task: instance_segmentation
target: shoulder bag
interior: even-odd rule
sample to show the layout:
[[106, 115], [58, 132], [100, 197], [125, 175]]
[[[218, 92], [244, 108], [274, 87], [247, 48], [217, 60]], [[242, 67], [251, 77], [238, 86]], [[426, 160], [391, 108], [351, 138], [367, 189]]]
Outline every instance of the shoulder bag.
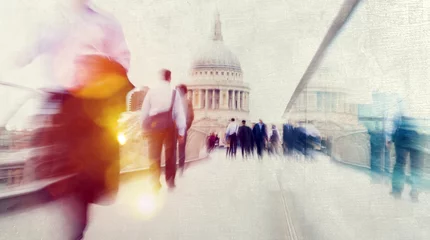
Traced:
[[174, 121], [172, 116], [172, 112], [175, 100], [176, 95], [176, 91], [174, 89], [172, 95], [172, 100], [170, 108], [167, 112], [163, 112], [149, 117], [143, 121], [143, 125], [142, 127], [145, 134], [149, 134], [159, 132], [161, 132], [167, 129], [174, 127]]

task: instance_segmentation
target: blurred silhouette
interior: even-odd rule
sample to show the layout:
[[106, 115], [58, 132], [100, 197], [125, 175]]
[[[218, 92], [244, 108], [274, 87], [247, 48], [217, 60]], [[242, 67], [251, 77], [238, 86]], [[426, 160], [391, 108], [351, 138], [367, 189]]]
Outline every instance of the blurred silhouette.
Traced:
[[253, 138], [252, 129], [248, 126], [246, 126], [246, 122], [244, 119], [242, 122], [242, 126], [239, 127], [238, 134], [238, 138], [240, 142], [241, 146], [242, 156], [243, 158], [248, 157], [250, 156], [251, 152], [251, 148], [253, 144]]
[[[128, 70], [130, 63], [130, 53], [120, 23], [111, 15], [89, 6], [91, 0], [63, 0], [56, 2], [55, 6], [56, 18], [50, 21], [40, 25], [37, 34], [28, 40], [28, 47], [21, 49], [11, 61], [15, 67], [23, 67], [30, 64], [37, 58], [42, 57], [47, 68], [48, 76], [53, 84], [69, 89], [78, 88], [86, 84], [88, 79], [92, 80], [98, 77], [103, 77], [104, 72], [100, 72], [95, 68], [90, 67], [91, 63], [97, 65], [91, 58], [86, 58], [85, 55], [100, 55], [108, 57], [113, 61], [117, 62]], [[100, 94], [106, 94], [110, 88], [100, 91]]]
[[408, 156], [410, 160], [411, 184], [411, 190], [410, 195], [413, 201], [417, 201], [423, 172], [425, 154], [429, 150], [427, 145], [428, 141], [428, 120], [407, 117], [402, 114], [400, 114], [393, 118], [392, 127], [390, 129], [392, 132], [392, 138], [387, 141], [388, 148], [394, 141], [396, 154], [396, 160], [393, 171], [392, 182], [392, 190], [391, 194], [396, 198], [400, 198], [404, 187], [405, 179], [405, 169]]
[[238, 129], [239, 127], [235, 121], [235, 118], [232, 118], [231, 121], [227, 127], [226, 132], [226, 138], [228, 139], [229, 145], [229, 156], [236, 157], [236, 153], [238, 141], [237, 136]]
[[260, 159], [263, 157], [263, 151], [267, 142], [268, 142], [268, 136], [267, 132], [266, 123], [265, 125], [261, 119], [260, 118], [259, 123], [255, 124], [253, 128], [253, 133], [254, 139], [257, 149], [257, 154]]
[[219, 147], [219, 140], [220, 140], [217, 133], [216, 135], [215, 133], [215, 142], [214, 147]]
[[[91, 84], [86, 88], [51, 92], [44, 106], [52, 107], [53, 102], [59, 110], [49, 118], [50, 123], [37, 130], [33, 143], [35, 147], [40, 147], [33, 158], [26, 163], [28, 176], [32, 180], [37, 180], [59, 176], [73, 175], [66, 185], [61, 183], [55, 184], [47, 190], [54, 200], [63, 197], [71, 198], [68, 216], [72, 221], [73, 229], [73, 239], [81, 239], [88, 223], [88, 208], [90, 203], [104, 204], [106, 200], [111, 201], [117, 193], [119, 184], [119, 144], [117, 140], [117, 121], [120, 115], [126, 108], [125, 96], [133, 87], [127, 79], [125, 69], [119, 64], [101, 56], [87, 56], [91, 61], [100, 62], [99, 70], [105, 72], [109, 76], [116, 75], [116, 80], [124, 83], [112, 85], [109, 77], [96, 79], [98, 88]], [[109, 87], [110, 95], [102, 95], [92, 94], [92, 91], [100, 92]]]
[[30, 175], [35, 179], [46, 178], [56, 175], [71, 174], [75, 176], [65, 185], [57, 184], [50, 188], [50, 193], [54, 199], [61, 196], [70, 196], [68, 219], [70, 219], [72, 227], [72, 236], [63, 236], [62, 239], [82, 239], [88, 222], [88, 208], [90, 203], [100, 203], [101, 199], [108, 194], [113, 196], [118, 189], [119, 179], [119, 145], [117, 141], [117, 121], [120, 113], [126, 110], [125, 96], [133, 87], [127, 77], [130, 55], [120, 24], [113, 17], [90, 8], [87, 0], [71, 0], [61, 2], [62, 8], [58, 9], [62, 16], [67, 16], [67, 21], [50, 22], [40, 33], [34, 42], [29, 42], [30, 47], [19, 54], [13, 62], [19, 67], [25, 66], [41, 55], [47, 56], [50, 76], [55, 83], [63, 90], [54, 90], [46, 102], [46, 108], [54, 102], [58, 111], [48, 118], [52, 125], [39, 129], [34, 143], [43, 145], [38, 157], [33, 158], [27, 165], [37, 162], [50, 162], [56, 166], [55, 171], [43, 171], [50, 164], [35, 165], [34, 173]]
[[292, 124], [291, 123], [287, 123], [283, 125], [283, 147], [284, 155], [290, 155], [293, 153], [294, 145], [294, 128]]
[[208, 137], [207, 139], [208, 151], [208, 152], [212, 152], [215, 148], [216, 141], [217, 135], [216, 137], [215, 133], [211, 133]]
[[226, 134], [225, 137], [225, 141], [226, 153], [226, 157], [230, 157], [232, 154], [231, 148], [230, 139]]
[[165, 172], [165, 176], [166, 182], [169, 188], [175, 188], [176, 164], [176, 134], [178, 134], [178, 140], [181, 145], [183, 143], [186, 130], [186, 118], [181, 97], [177, 90], [173, 89], [170, 84], [171, 78], [171, 72], [168, 70], [162, 70], [162, 79], [157, 85], [148, 91], [142, 106], [141, 119], [141, 124], [144, 136], [149, 138], [149, 147], [150, 171], [154, 179], [154, 188], [158, 191], [161, 187], [160, 179], [161, 171], [161, 152], [164, 145], [166, 163]]
[[254, 134], [253, 130], [256, 124], [257, 123], [252, 123], [251, 127], [253, 139], [252, 139], [250, 151], [251, 151], [252, 156], [254, 156], [254, 152], [256, 145], [255, 137]]
[[294, 129], [294, 136], [295, 144], [294, 142], [295, 149], [299, 154], [306, 155], [306, 129], [304, 128], [302, 123], [299, 123]]
[[186, 155], [186, 145], [188, 133], [187, 135], [188, 130], [191, 128], [192, 123], [194, 120], [194, 112], [192, 102], [187, 97], [188, 90], [186, 85], [182, 84], [177, 87], [177, 88], [180, 94], [183, 105], [183, 108], [185, 112], [186, 120], [186, 129], [184, 137], [182, 141], [178, 143], [179, 167], [181, 170], [181, 174], [184, 170]]
[[387, 118], [391, 111], [395, 110], [397, 108], [398, 94], [390, 93], [386, 93], [378, 91], [374, 91], [372, 94], [372, 104], [364, 104], [359, 107], [360, 110], [359, 119], [367, 129], [370, 137], [370, 165], [373, 175], [377, 177], [380, 173], [391, 174], [391, 150], [389, 146], [386, 142], [390, 140], [392, 136], [387, 136], [385, 127], [390, 124]]
[[316, 151], [320, 151], [321, 149], [321, 135], [318, 129], [312, 124], [304, 124], [304, 128], [305, 132], [304, 133], [306, 137], [306, 141], [305, 145], [306, 149], [305, 152], [307, 156], [311, 159], [315, 159], [315, 157]]
[[270, 153], [275, 155], [279, 155], [280, 154], [279, 150], [280, 146], [280, 136], [278, 131], [275, 125], [272, 125], [272, 127], [270, 137]]
[[[403, 191], [406, 178], [405, 170], [409, 157], [410, 167], [410, 178], [411, 190], [409, 194], [413, 201], [418, 201], [418, 197], [421, 187], [424, 168], [424, 161], [429, 158], [430, 149], [429, 145], [430, 139], [430, 123], [429, 119], [430, 113], [430, 109], [428, 106], [428, 101], [425, 96], [425, 86], [429, 81], [423, 80], [421, 75], [414, 75], [415, 79], [408, 78], [404, 79], [405, 88], [403, 93], [391, 97], [395, 100], [391, 108], [385, 109], [384, 120], [384, 128], [387, 141], [385, 147], [389, 149], [394, 141], [394, 147], [396, 159], [393, 170], [392, 179], [392, 190], [391, 194], [396, 198], [400, 198]], [[418, 74], [421, 69], [417, 67], [416, 71]], [[423, 94], [412, 94], [415, 92], [420, 92]]]

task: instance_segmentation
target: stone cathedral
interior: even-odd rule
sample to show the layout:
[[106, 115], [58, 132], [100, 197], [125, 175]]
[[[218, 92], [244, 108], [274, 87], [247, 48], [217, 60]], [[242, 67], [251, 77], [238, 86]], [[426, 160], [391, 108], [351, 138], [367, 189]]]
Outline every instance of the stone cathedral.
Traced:
[[229, 49], [224, 43], [221, 27], [220, 14], [216, 13], [215, 21], [212, 38], [197, 55], [192, 65], [190, 76], [191, 80], [188, 84], [188, 97], [193, 103], [195, 114], [195, 118], [193, 127], [208, 133], [215, 132], [219, 134], [220, 139], [223, 139], [226, 127], [231, 118], [236, 118], [238, 122], [246, 119], [250, 126], [249, 117], [249, 103], [250, 89], [249, 85], [243, 81], [243, 72], [239, 60]]

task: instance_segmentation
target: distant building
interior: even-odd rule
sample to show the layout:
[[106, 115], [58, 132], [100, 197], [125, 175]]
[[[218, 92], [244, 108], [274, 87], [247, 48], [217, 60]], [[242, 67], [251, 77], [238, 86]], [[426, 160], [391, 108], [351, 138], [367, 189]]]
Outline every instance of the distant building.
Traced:
[[10, 133], [5, 127], [1, 127], [0, 130], [0, 149], [8, 149], [11, 144], [11, 140]]
[[324, 137], [333, 137], [340, 134], [345, 131], [364, 130], [364, 126], [358, 121], [358, 104], [351, 103], [347, 100], [352, 91], [348, 87], [345, 80], [340, 80], [335, 76], [333, 76], [323, 69], [320, 69], [314, 79], [308, 85], [299, 96], [290, 111], [283, 114], [284, 119], [294, 122], [306, 122], [311, 123], [316, 126]]
[[143, 103], [144, 98], [149, 89], [148, 87], [144, 87], [142, 88], [136, 88], [129, 92], [127, 96], [127, 111], [131, 111], [134, 112], [136, 111], [140, 111]]
[[188, 97], [193, 103], [195, 114], [194, 126], [206, 132], [218, 132], [222, 141], [225, 129], [231, 118], [236, 118], [238, 122], [249, 119], [249, 103], [250, 89], [249, 85], [243, 81], [243, 72], [239, 60], [224, 44], [221, 28], [221, 20], [217, 12], [212, 40], [201, 50], [192, 65], [191, 74], [191, 81], [188, 85]]

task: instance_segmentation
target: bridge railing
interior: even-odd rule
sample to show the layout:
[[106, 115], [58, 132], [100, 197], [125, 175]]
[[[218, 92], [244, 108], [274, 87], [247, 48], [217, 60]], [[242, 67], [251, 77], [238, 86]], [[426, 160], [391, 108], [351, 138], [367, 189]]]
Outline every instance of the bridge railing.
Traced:
[[338, 136], [334, 137], [331, 143], [331, 157], [336, 160], [342, 162], [362, 167], [370, 168], [370, 139], [369, 134], [365, 131], [354, 131], [352, 132], [348, 132]]
[[[49, 171], [48, 175], [57, 176], [58, 164], [51, 164], [45, 161], [31, 161], [30, 159], [37, 157], [26, 154], [33, 148], [27, 139], [23, 142], [22, 136], [24, 132], [19, 130], [17, 134], [5, 128], [8, 124], [4, 123], [4, 126], [0, 128], [0, 143], [1, 147], [0, 158], [0, 199], [8, 195], [8, 192], [18, 192], [23, 193], [22, 188], [30, 189], [26, 192], [38, 189], [36, 172], [42, 169], [44, 172]], [[148, 145], [147, 141], [141, 137], [138, 121], [139, 112], [126, 112], [125, 130], [128, 140], [126, 144], [121, 147], [121, 173], [145, 169], [149, 166], [148, 151]], [[203, 130], [193, 126], [188, 133], [186, 152], [186, 161], [192, 161], [204, 158], [208, 156], [206, 148], [206, 139], [207, 133]], [[18, 107], [7, 112], [5, 110], [2, 115], [9, 115], [2, 118], [12, 119], [23, 106], [31, 99], [45, 96], [46, 92], [28, 88], [8, 83], [0, 82], [0, 86], [4, 87], [8, 91], [15, 90], [19, 92], [19, 96], [24, 97], [23, 102], [17, 105]], [[48, 180], [44, 179], [44, 186], [50, 181], [59, 181], [56, 177], [50, 177]], [[33, 131], [27, 131], [26, 137], [29, 133], [32, 140]], [[164, 157], [162, 157], [162, 165], [164, 165]], [[31, 184], [34, 187], [28, 188]], [[125, 124], [120, 122], [120, 126]], [[7, 153], [12, 151], [12, 155]]]
[[[8, 154], [4, 150], [0, 156], [0, 198], [8, 197], [11, 193], [14, 197], [17, 193], [24, 194], [41, 189], [48, 184], [61, 180], [64, 176], [61, 175], [61, 170], [68, 167], [58, 163], [52, 164], [52, 158], [48, 161], [30, 161], [36, 157], [34, 148], [26, 148], [24, 149], [19, 149]], [[140, 133], [134, 132], [131, 138], [121, 147], [120, 152], [121, 173], [125, 173], [133, 171], [140, 171], [148, 168], [150, 164], [148, 156], [148, 144], [147, 139], [142, 138]], [[186, 162], [198, 160], [206, 158], [208, 155], [206, 147], [206, 141], [207, 133], [197, 127], [191, 127], [188, 132], [186, 148]], [[36, 176], [43, 171], [44, 179], [40, 179]], [[164, 150], [162, 156], [162, 166], [164, 166]], [[134, 128], [137, 132], [139, 128]]]
[[[334, 160], [351, 165], [362, 167], [370, 169], [371, 167], [371, 151], [370, 136], [367, 131], [358, 131], [354, 132], [351, 132], [338, 136], [332, 140], [331, 147], [331, 156]], [[423, 176], [426, 181], [430, 181], [430, 154], [424, 152], [424, 157]], [[395, 147], [393, 143], [388, 150], [390, 151], [388, 165], [389, 163], [389, 171], [392, 172], [396, 159]], [[410, 162], [408, 161], [405, 171], [407, 175], [410, 175]], [[430, 136], [426, 136], [426, 143], [430, 145]], [[384, 159], [380, 159], [381, 162], [375, 163], [384, 166], [383, 160]], [[382, 153], [382, 158], [386, 157]]]
[[[149, 167], [150, 163], [148, 155], [148, 139], [142, 137], [138, 134], [121, 147], [121, 171], [126, 172], [139, 170], [144, 169]], [[187, 140], [186, 145], [186, 162], [188, 162], [206, 158], [208, 156], [206, 143], [207, 133], [204, 131], [195, 127], [191, 127], [188, 132]], [[164, 166], [165, 164], [164, 148], [163, 147], [161, 165]]]

